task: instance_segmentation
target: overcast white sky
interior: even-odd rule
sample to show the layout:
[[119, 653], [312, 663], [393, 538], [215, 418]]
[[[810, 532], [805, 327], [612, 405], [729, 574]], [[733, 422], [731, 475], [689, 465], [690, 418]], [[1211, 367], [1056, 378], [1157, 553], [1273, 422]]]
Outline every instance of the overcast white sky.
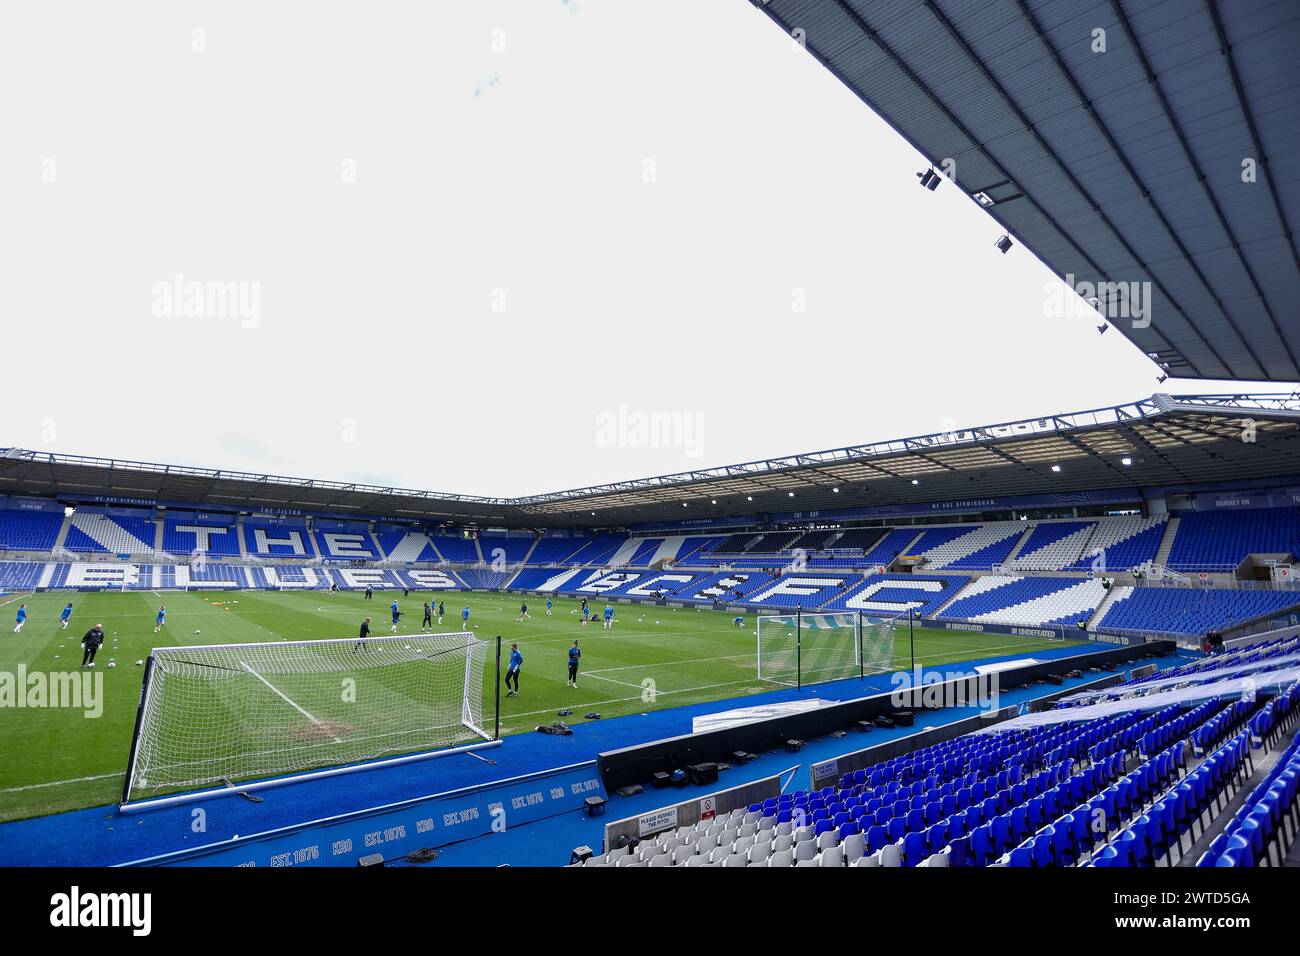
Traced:
[[[518, 495], [1130, 401], [1160, 391], [1246, 391], [1249, 384], [1155, 383], [1156, 370], [1119, 334], [1098, 335], [1091, 320], [1044, 317], [1049, 271], [1020, 247], [999, 255], [996, 224], [947, 182], [931, 194], [915, 184], [921, 157], [746, 0], [518, 0], [418, 3], [8, 3], [0, 17], [0, 310], [7, 335], [0, 445], [494, 495]], [[258, 312], [190, 317], [168, 310], [157, 283], [243, 283]], [[668, 413], [689, 427], [672, 448], [637, 447], [638, 433], [607, 428], [621, 405], [630, 413]]]

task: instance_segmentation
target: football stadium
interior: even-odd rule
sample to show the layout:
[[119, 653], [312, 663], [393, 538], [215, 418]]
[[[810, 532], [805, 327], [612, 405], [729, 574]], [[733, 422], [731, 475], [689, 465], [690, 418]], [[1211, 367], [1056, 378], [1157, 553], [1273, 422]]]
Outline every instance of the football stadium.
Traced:
[[[438, 363], [483, 362], [478, 384], [495, 389], [490, 356], [438, 356], [400, 417], [428, 480], [395, 482], [326, 443], [303, 467], [278, 449], [277, 430], [311, 443], [313, 407], [336, 418], [330, 388], [400, 389], [407, 362], [442, 350], [415, 318], [408, 341], [384, 340], [380, 367], [335, 378], [319, 352], [293, 353], [312, 328], [207, 355], [201, 340], [158, 346], [194, 378], [190, 395], [158, 384], [154, 400], [191, 407], [197, 423], [230, 396], [260, 387], [248, 369], [274, 351], [290, 382], [256, 422], [233, 411], [220, 435], [157, 431], [151, 457], [127, 433], [154, 405], [112, 400], [113, 379], [79, 391], [84, 427], [0, 450], [0, 865], [37, 868], [458, 870], [508, 867], [552, 871], [580, 893], [624, 878], [590, 869], [959, 869], [1008, 880], [1017, 869], [1094, 870], [1159, 873], [1165, 890], [1208, 870], [1226, 879], [1300, 864], [1300, 252], [1300, 182], [1287, 159], [1300, 151], [1300, 7], [1276, 0], [733, 0], [745, 43], [772, 46], [826, 102], [922, 159], [906, 168], [882, 158], [852, 190], [955, 206], [988, 240], [965, 254], [990, 274], [1019, 257], [1065, 292], [1043, 309], [1139, 369], [1147, 386], [1066, 345], [1037, 356], [1060, 389], [1021, 388], [1014, 371], [971, 368], [958, 380], [938, 361], [963, 345], [918, 323], [872, 340], [877, 317], [796, 316], [763, 337], [771, 362], [741, 369], [718, 350], [744, 323], [677, 343], [644, 328], [665, 406], [689, 409], [693, 384], [725, 377], [737, 408], [734, 437], [817, 435], [772, 457], [767, 437], [747, 457], [685, 454], [676, 470], [572, 462], [542, 392], [597, 417], [597, 446], [690, 447], [683, 416], [629, 411], [605, 385], [540, 364], [500, 418], [469, 391], [439, 387]], [[504, 484], [439, 491], [451, 459], [492, 458]], [[853, 406], [863, 430], [825, 448], [818, 409]], [[836, 208], [822, 201], [799, 212], [828, 245], [845, 246]], [[952, 420], [918, 435], [908, 408], [943, 392]], [[482, 74], [472, 94], [485, 110], [517, 78]], [[920, 285], [944, 285], [944, 263], [911, 248]], [[1069, 405], [1075, 378], [1112, 395], [1108, 404]], [[453, 417], [480, 429], [473, 447], [440, 437]], [[851, 267], [881, 283], [898, 265], [867, 255]], [[163, 293], [183, 312], [196, 296], [179, 271]], [[550, 449], [518, 457], [519, 430], [549, 433]], [[899, 876], [840, 874], [873, 894]], [[42, 396], [13, 394], [12, 407], [40, 420]], [[552, 315], [541, 338], [586, 334]], [[883, 366], [907, 367], [906, 387], [882, 387]], [[567, 258], [558, 244], [527, 251], [544, 263]], [[564, 24], [597, 14], [563, 2]], [[979, 334], [1014, 339], [1012, 321]], [[838, 339], [859, 323], [865, 347]]]

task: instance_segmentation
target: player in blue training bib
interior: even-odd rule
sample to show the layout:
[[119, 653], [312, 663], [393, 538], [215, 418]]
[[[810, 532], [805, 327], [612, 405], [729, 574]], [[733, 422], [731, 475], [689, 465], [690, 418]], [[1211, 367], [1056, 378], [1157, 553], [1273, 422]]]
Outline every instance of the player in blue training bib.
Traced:
[[166, 610], [165, 606], [160, 606], [156, 616], [155, 633], [159, 633], [165, 624]]
[[68, 602], [63, 609], [60, 615], [61, 629], [67, 629], [73, 609], [72, 603]]
[[614, 611], [611, 605], [607, 604], [604, 609], [603, 614], [604, 623], [603, 624], [604, 629], [612, 629], [614, 615]]

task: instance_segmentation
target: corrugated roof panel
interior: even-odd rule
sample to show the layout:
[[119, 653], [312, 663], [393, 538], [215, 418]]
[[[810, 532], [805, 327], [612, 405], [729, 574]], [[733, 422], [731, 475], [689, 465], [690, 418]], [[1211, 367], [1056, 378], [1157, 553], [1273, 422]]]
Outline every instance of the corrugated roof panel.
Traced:
[[[1300, 42], [1300, 5], [1262, 0], [1220, 3], [1031, 0], [1025, 3], [889, 0], [771, 0], [761, 8], [784, 27], [805, 29], [807, 47], [929, 158], [957, 160], [957, 182], [970, 193], [1010, 179], [994, 196], [1024, 195], [993, 207], [989, 212], [1057, 272], [1083, 281], [1151, 281], [1151, 325], [1144, 328], [1121, 319], [1113, 324], [1145, 353], [1157, 353], [1177, 375], [1297, 380], [1300, 327], [1291, 314], [1300, 295], [1300, 272], [1295, 247], [1285, 234], [1300, 212], [1300, 186], [1281, 178], [1282, 157], [1300, 150], [1300, 81], [1292, 65]], [[1240, 180], [1241, 158], [1261, 151], [1261, 181], [1249, 190]], [[1107, 52], [1090, 48], [1093, 28], [1106, 30]], [[1219, 39], [1215, 13], [1223, 24], [1228, 49]]]

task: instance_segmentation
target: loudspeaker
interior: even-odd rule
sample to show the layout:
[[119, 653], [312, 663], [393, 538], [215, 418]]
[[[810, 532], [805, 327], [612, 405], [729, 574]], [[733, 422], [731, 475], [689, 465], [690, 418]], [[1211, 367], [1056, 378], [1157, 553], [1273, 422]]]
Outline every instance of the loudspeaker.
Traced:
[[693, 784], [702, 785], [717, 783], [719, 776], [718, 765], [711, 761], [687, 766], [687, 771]]

